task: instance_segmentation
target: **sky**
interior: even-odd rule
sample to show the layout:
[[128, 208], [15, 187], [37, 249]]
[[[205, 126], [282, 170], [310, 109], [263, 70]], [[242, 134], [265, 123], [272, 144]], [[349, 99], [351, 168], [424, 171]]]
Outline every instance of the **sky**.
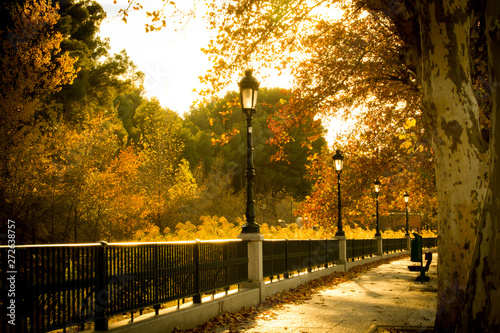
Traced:
[[[112, 53], [117, 53], [124, 49], [139, 70], [145, 74], [144, 88], [148, 97], [156, 96], [161, 105], [175, 111], [181, 115], [189, 110], [190, 105], [198, 98], [198, 94], [192, 89], [201, 90], [202, 86], [198, 78], [206, 73], [211, 67], [211, 63], [201, 49], [210, 42], [210, 32], [206, 27], [201, 14], [193, 18], [178, 31], [171, 31], [174, 29], [163, 29], [158, 32], [145, 32], [144, 24], [149, 22], [144, 12], [161, 8], [162, 0], [149, 0], [140, 2], [146, 7], [140, 12], [131, 10], [126, 24], [122, 21], [122, 17], [118, 13], [119, 9], [126, 4], [125, 0], [118, 1], [118, 4], [113, 4], [113, 0], [98, 0], [108, 16], [102, 23], [100, 29], [100, 37], [109, 38]], [[287, 88], [291, 86], [290, 77], [273, 75], [269, 78], [260, 80], [261, 87], [276, 87]], [[193, 1], [185, 0], [177, 3], [192, 5]], [[231, 90], [238, 90], [237, 81], [233, 87], [227, 87]]]
[[108, 17], [102, 22], [100, 29], [100, 37], [109, 38], [112, 53], [117, 53], [124, 49], [139, 70], [145, 74], [144, 87], [148, 97], [156, 96], [162, 105], [181, 114], [189, 110], [191, 103], [198, 98], [197, 93], [193, 92], [194, 88], [201, 88], [198, 78], [211, 66], [207, 58], [199, 49], [209, 43], [210, 37], [208, 30], [204, 26], [202, 20], [191, 20], [181, 31], [173, 32], [167, 29], [156, 32], [145, 33], [144, 25], [149, 21], [145, 14], [146, 10], [152, 10], [161, 8], [161, 1], [155, 0], [142, 1], [146, 8], [140, 12], [131, 11], [126, 24], [118, 13], [119, 9], [124, 5], [125, 0], [113, 5], [113, 0], [98, 0], [106, 12]]
[[[112, 53], [117, 53], [125, 49], [128, 55], [140, 71], [145, 74], [144, 86], [147, 97], [157, 97], [161, 105], [174, 111], [182, 116], [198, 98], [198, 93], [192, 89], [201, 90], [203, 87], [197, 77], [204, 75], [212, 66], [207, 57], [200, 49], [210, 42], [210, 32], [205, 25], [201, 13], [191, 20], [179, 30], [163, 29], [158, 32], [145, 32], [144, 24], [150, 22], [144, 12], [161, 8], [162, 0], [149, 0], [140, 2], [145, 7], [141, 12], [130, 11], [126, 25], [117, 11], [126, 4], [126, 0], [119, 0], [117, 4], [113, 4], [113, 0], [97, 0], [106, 12], [108, 17], [102, 22], [100, 29], [100, 37], [109, 38]], [[275, 73], [265, 78], [259, 79], [261, 86], [271, 88], [275, 87], [286, 88], [291, 88], [291, 77]], [[330, 130], [326, 138], [330, 143], [335, 132], [346, 132], [350, 126], [343, 125], [341, 119], [334, 119], [324, 125]], [[192, 6], [193, 0], [184, 0], [176, 3]], [[233, 82], [235, 86], [227, 88], [231, 90], [238, 90], [237, 82]]]

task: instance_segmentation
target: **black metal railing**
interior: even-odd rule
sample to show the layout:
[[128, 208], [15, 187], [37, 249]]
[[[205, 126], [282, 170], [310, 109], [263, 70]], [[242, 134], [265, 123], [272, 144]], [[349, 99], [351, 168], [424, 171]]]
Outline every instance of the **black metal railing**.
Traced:
[[422, 238], [422, 247], [425, 248], [432, 248], [437, 247], [437, 237], [430, 237], [428, 238]]
[[353, 260], [357, 258], [361, 259], [365, 257], [376, 255], [378, 250], [377, 247], [377, 239], [347, 239], [346, 242], [346, 260]]
[[[99, 283], [99, 277], [97, 273], [97, 265], [100, 248], [100, 244], [82, 244], [78, 245], [15, 246], [15, 266], [8, 267], [4, 265], [8, 250], [4, 247], [0, 248], [0, 255], [2, 260], [1, 279], [2, 308], [14, 300], [15, 307], [14, 318], [2, 316], [2, 326], [6, 331], [25, 332], [44, 332], [59, 328], [91, 321], [95, 318], [96, 300], [96, 293]], [[13, 286], [6, 283], [6, 277], [12, 277]], [[7, 325], [12, 318], [15, 325]], [[10, 296], [9, 290], [14, 290]], [[99, 297], [104, 293], [98, 293]]]
[[385, 253], [401, 251], [407, 250], [407, 242], [406, 238], [388, 238], [382, 240], [382, 247], [383, 253]]
[[263, 277], [269, 277], [278, 276], [282, 274], [286, 277], [291, 273], [306, 269], [310, 271], [316, 267], [325, 266], [339, 261], [339, 240], [328, 239], [326, 240], [264, 240], [263, 245]]
[[[96, 329], [107, 329], [107, 318], [112, 315], [130, 312], [152, 306], [158, 315], [160, 304], [191, 297], [195, 303], [201, 302], [201, 295], [248, 281], [248, 243], [240, 240], [224, 240], [220, 241], [202, 241], [151, 243], [129, 243], [17, 246], [14, 250], [6, 246], [0, 246], [0, 307], [6, 310], [13, 300], [15, 304], [15, 326], [8, 324], [10, 311], [3, 311], [0, 323], [5, 332], [45, 332], [71, 326], [82, 326], [88, 322], [95, 322]], [[263, 240], [263, 277], [272, 277], [282, 275], [287, 278], [295, 272], [329, 266], [340, 261], [339, 239], [321, 240]], [[364, 258], [378, 253], [376, 239], [346, 240], [346, 259]], [[406, 238], [382, 239], [382, 249], [384, 253], [406, 250], [407, 244]], [[423, 238], [423, 248], [437, 247], [437, 238]], [[10, 260], [9, 254], [14, 257], [15, 261]]]
[[97, 329], [107, 329], [107, 316], [123, 313], [152, 306], [158, 312], [161, 303], [192, 297], [194, 302], [200, 302], [202, 294], [248, 281], [248, 256], [247, 243], [240, 240], [222, 241], [159, 243], [128, 243], [20, 246], [15, 247], [16, 268], [6, 267], [7, 247], [0, 247], [0, 254], [2, 261], [1, 277], [2, 309], [12, 300], [8, 296], [9, 284], [7, 278], [9, 274], [15, 276], [15, 326], [7, 325], [9, 317], [2, 315], [2, 327], [12, 329], [17, 332], [44, 332], [94, 321]]

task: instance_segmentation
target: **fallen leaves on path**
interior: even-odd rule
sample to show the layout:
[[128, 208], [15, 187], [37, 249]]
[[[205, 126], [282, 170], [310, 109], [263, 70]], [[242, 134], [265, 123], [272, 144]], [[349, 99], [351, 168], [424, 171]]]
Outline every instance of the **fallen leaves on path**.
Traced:
[[301, 304], [311, 299], [313, 294], [325, 289], [331, 288], [339, 284], [350, 280], [378, 266], [406, 258], [408, 254], [398, 256], [374, 261], [350, 268], [347, 272], [335, 272], [331, 274], [308, 282], [295, 288], [285, 291], [280, 292], [272, 296], [268, 297], [256, 307], [243, 308], [237, 312], [227, 312], [219, 315], [213, 318], [209, 321], [193, 329], [183, 330], [176, 328], [172, 333], [201, 333], [214, 332], [214, 330], [224, 328], [229, 330], [229, 332], [237, 332], [256, 320], [272, 320], [278, 316], [273, 310], [279, 309], [288, 304]]

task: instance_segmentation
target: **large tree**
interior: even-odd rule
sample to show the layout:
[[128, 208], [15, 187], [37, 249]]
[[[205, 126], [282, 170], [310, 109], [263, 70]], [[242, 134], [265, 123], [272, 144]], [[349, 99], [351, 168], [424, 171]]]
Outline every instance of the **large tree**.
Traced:
[[462, 313], [459, 331], [489, 331], [494, 332], [500, 330], [500, 266], [498, 262], [498, 256], [500, 252], [500, 219], [498, 201], [500, 194], [500, 187], [498, 174], [500, 174], [498, 156], [500, 156], [499, 145], [496, 141], [500, 141], [500, 132], [498, 116], [500, 112], [500, 7], [499, 1], [487, 0], [485, 6], [485, 15], [488, 50], [489, 78], [491, 93], [492, 134], [490, 141], [489, 181], [486, 199], [484, 203], [482, 215], [479, 224], [467, 285], [465, 306]]
[[105, 19], [106, 14], [100, 4], [91, 0], [79, 1], [58, 0], [60, 7], [59, 13], [60, 17], [55, 28], [64, 38], [61, 43], [61, 49], [77, 59], [74, 67], [79, 69], [77, 76], [72, 84], [65, 85], [60, 92], [51, 98], [51, 102], [46, 108], [45, 112], [50, 114], [54, 118], [59, 118], [74, 124], [84, 121], [86, 117], [96, 116], [100, 110], [113, 108], [113, 101], [120, 94], [129, 93], [142, 84], [143, 73], [136, 71], [136, 67], [131, 61], [124, 50], [117, 54], [110, 54], [109, 40], [102, 40], [98, 34], [101, 22]]
[[[498, 289], [500, 291], [498, 265], [493, 259], [498, 256], [498, 223], [494, 199], [499, 197], [495, 186], [495, 113], [497, 106], [495, 71], [497, 53], [499, 17], [498, 2], [487, 0], [484, 8], [479, 1], [464, 0], [454, 1], [425, 0], [417, 1], [381, 0], [341, 1], [345, 14], [342, 20], [334, 20], [334, 10], [327, 10], [335, 1], [297, 1], [230, 1], [220, 5], [214, 1], [214, 9], [210, 17], [219, 34], [207, 49], [216, 68], [204, 78], [212, 90], [219, 90], [246, 66], [264, 67], [276, 65], [280, 69], [290, 67], [298, 80], [297, 101], [293, 109], [309, 115], [322, 114], [369, 101], [373, 106], [373, 116], [385, 112], [388, 99], [393, 96], [395, 104], [405, 100], [410, 107], [407, 112], [420, 112], [434, 152], [438, 207], [439, 239], [438, 308], [435, 327], [437, 331], [452, 332], [461, 320], [461, 311], [466, 303], [469, 310], [463, 317], [468, 326], [493, 331], [500, 325]], [[489, 86], [492, 92], [492, 136], [490, 141], [492, 156], [488, 173], [488, 148], [481, 135], [480, 110], [474, 91], [471, 45], [471, 33], [486, 12], [489, 56], [490, 72]], [[466, 297], [468, 290], [475, 290], [475, 296]], [[420, 98], [420, 105], [411, 102]]]
[[[49, 1], [25, 1], [22, 6], [13, 1], [0, 7], [0, 15], [2, 19], [0, 26], [0, 218], [4, 221], [8, 218], [16, 218], [16, 206], [22, 206], [26, 196], [20, 200], [9, 200], [9, 185], [18, 172], [16, 163], [22, 160], [14, 158], [31, 145], [39, 141], [41, 124], [35, 117], [36, 112], [45, 97], [60, 90], [62, 85], [72, 82], [76, 73], [73, 64], [76, 60], [65, 53], [61, 52], [62, 35], [53, 31], [59, 17], [57, 10]], [[22, 220], [17, 224], [24, 230], [29, 220]]]

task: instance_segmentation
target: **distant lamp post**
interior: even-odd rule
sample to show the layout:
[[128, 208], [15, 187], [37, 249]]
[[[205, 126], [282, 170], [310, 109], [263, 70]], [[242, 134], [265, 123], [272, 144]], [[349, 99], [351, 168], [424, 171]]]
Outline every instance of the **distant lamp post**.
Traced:
[[343, 230], [341, 211], [341, 195], [340, 176], [343, 166], [343, 161], [344, 157], [341, 153], [337, 148], [336, 152], [332, 158], [334, 162], [336, 173], [337, 171], [338, 179], [338, 229], [335, 235], [336, 236], [345, 236], [345, 232]]
[[381, 235], [379, 225], [379, 195], [381, 184], [379, 180], [377, 178], [374, 183], [374, 189], [376, 197], [376, 232], [375, 237], [380, 237]]
[[406, 213], [406, 236], [409, 236], [409, 220], [408, 209], [409, 195], [406, 191], [403, 196], [404, 196], [405, 205]]
[[246, 114], [247, 126], [247, 166], [246, 170], [247, 186], [246, 218], [246, 222], [242, 227], [242, 233], [260, 233], [260, 226], [255, 221], [255, 216], [254, 183], [255, 171], [253, 163], [253, 152], [252, 121], [255, 109], [259, 87], [259, 83], [252, 75], [252, 70], [245, 70], [245, 76], [239, 83], [242, 110]]

